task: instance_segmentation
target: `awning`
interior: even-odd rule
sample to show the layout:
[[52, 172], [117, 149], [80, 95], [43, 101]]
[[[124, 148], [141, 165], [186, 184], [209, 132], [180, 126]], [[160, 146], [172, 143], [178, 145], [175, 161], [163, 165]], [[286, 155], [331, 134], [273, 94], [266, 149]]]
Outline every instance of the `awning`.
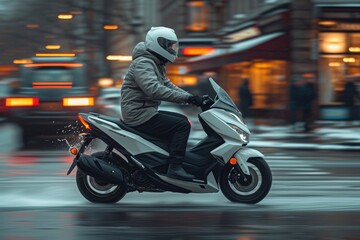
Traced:
[[214, 68], [220, 67], [224, 65], [239, 62], [246, 61], [254, 59], [262, 59], [285, 60], [289, 59], [289, 42], [287, 34], [282, 32], [273, 33], [261, 36], [234, 44], [228, 48], [224, 49], [217, 49], [210, 53], [202, 56], [196, 57], [190, 59], [185, 62], [189, 72], [198, 71]]

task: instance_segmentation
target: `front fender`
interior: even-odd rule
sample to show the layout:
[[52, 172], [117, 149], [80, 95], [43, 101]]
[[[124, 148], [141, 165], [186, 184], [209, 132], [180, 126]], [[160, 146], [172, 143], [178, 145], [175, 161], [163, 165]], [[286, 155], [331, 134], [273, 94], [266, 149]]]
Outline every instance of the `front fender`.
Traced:
[[242, 170], [245, 174], [250, 175], [249, 169], [246, 163], [247, 162], [249, 158], [258, 157], [259, 157], [263, 158], [264, 156], [262, 153], [257, 150], [249, 148], [241, 148], [241, 149], [237, 151], [234, 155], [237, 161], [237, 163]]

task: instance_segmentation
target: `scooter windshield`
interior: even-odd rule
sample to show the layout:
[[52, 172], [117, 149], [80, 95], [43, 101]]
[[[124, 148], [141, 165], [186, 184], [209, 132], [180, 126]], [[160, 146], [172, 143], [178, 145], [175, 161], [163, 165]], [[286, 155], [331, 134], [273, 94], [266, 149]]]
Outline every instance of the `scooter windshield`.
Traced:
[[240, 111], [238, 109], [236, 105], [231, 98], [224, 89], [219, 86], [212, 78], [209, 78], [210, 83], [216, 94], [214, 101], [215, 101], [211, 108], [219, 108], [227, 110], [237, 114], [241, 116], [242, 115]]

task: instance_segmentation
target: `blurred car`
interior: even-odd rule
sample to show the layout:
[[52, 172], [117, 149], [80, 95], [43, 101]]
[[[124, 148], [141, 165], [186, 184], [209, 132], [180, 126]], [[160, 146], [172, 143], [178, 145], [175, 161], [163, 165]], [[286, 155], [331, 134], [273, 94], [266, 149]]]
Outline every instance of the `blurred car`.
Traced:
[[9, 110], [11, 119], [21, 127], [23, 131], [23, 143], [26, 144], [36, 136], [43, 135], [61, 135], [61, 128], [77, 122], [77, 116], [80, 111], [95, 111], [94, 102], [94, 96], [90, 93], [84, 64], [78, 61], [73, 57], [37, 57], [32, 59], [32, 63], [21, 66], [20, 79], [19, 87], [15, 95], [10, 96], [5, 99], [5, 107]]
[[[109, 116], [121, 118], [122, 114], [121, 113], [121, 109], [120, 105], [121, 97], [120, 88], [106, 88], [101, 90], [97, 102], [99, 113]], [[159, 107], [159, 110], [179, 113], [187, 116], [193, 128], [201, 127], [197, 116], [199, 112], [199, 108], [190, 105], [180, 104], [164, 101], [162, 101]]]
[[9, 110], [5, 105], [6, 98], [13, 94], [14, 90], [16, 89], [19, 82], [19, 80], [18, 79], [10, 78], [8, 79], [6, 79], [0, 80], [0, 122], [6, 121], [8, 117], [9, 113]]
[[96, 105], [98, 109], [99, 113], [109, 116], [121, 118], [120, 97], [120, 88], [113, 87], [115, 88], [104, 88], [100, 89], [98, 98], [96, 100]]

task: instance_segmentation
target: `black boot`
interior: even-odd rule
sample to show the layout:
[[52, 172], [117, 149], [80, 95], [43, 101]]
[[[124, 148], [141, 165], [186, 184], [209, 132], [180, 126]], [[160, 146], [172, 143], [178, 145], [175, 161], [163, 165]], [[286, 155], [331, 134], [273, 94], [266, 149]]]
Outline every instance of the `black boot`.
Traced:
[[183, 168], [182, 169], [181, 163], [171, 163], [170, 165], [169, 163], [169, 167], [167, 172], [167, 176], [171, 178], [173, 178], [185, 180], [191, 180], [195, 178], [195, 176], [186, 172]]

